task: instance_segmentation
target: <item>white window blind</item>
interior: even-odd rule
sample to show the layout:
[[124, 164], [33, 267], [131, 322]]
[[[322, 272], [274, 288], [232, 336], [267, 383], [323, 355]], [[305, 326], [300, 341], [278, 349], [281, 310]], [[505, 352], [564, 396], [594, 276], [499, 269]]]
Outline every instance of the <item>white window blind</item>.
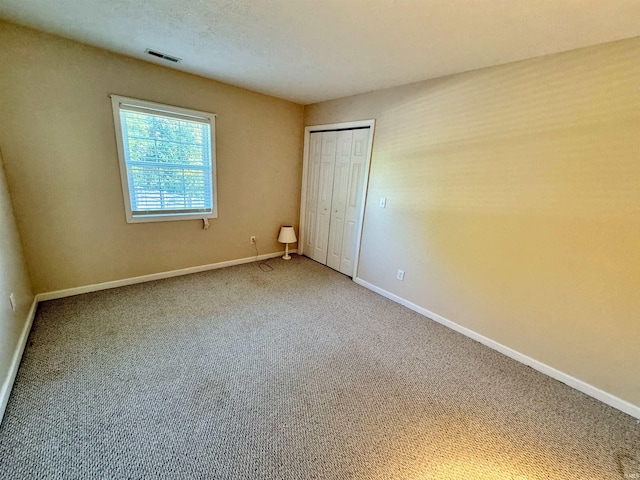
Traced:
[[217, 216], [217, 206], [215, 200], [215, 182], [214, 115], [127, 98], [112, 96], [120, 157], [121, 174], [127, 210], [127, 220], [131, 222], [168, 220], [213, 217]]

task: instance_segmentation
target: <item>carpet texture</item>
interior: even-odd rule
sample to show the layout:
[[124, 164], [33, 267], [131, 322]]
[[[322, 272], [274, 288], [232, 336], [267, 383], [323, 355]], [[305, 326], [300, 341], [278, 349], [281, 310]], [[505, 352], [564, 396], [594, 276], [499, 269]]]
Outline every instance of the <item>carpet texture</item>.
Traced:
[[250, 264], [41, 303], [0, 431], [0, 479], [127, 478], [276, 479], [374, 479], [611, 479], [640, 478], [640, 424], [626, 415], [359, 286], [346, 277], [303, 257], [294, 256], [291, 261], [271, 260], [272, 272]]

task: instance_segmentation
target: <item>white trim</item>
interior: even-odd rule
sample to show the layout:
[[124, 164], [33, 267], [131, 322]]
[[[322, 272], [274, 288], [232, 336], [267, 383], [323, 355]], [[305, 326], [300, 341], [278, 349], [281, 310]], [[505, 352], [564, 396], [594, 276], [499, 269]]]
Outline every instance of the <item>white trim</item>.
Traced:
[[596, 387], [534, 359], [454, 322], [383, 289], [365, 281], [358, 277], [354, 277], [354, 282], [441, 324], [509, 357], [573, 388], [631, 416], [640, 419], [640, 407], [617, 397]]
[[147, 110], [172, 114], [178, 113], [187, 120], [191, 119], [202, 120], [210, 120], [218, 115], [213, 113], [156, 102], [114, 94], [110, 94], [107, 96], [113, 100], [115, 99], [126, 106], [133, 107], [140, 106]]
[[[280, 251], [271, 253], [237, 259], [175, 270], [162, 272], [101, 283], [37, 294], [35, 299], [39, 302], [56, 299], [113, 288], [141, 283], [211, 270], [263, 260], [283, 256], [285, 252]], [[297, 249], [290, 249], [289, 253], [296, 253]]]
[[303, 160], [302, 173], [301, 198], [298, 231], [298, 250], [300, 255], [304, 255], [304, 243], [305, 231], [304, 224], [306, 215], [305, 213], [307, 189], [308, 167], [310, 132], [309, 127], [305, 127], [303, 147]]
[[6, 408], [13, 386], [27, 341], [36, 313], [38, 302], [37, 298], [34, 297], [26, 320], [22, 330], [21, 335], [13, 355], [8, 374], [4, 381], [0, 390], [0, 422], [1, 424]]
[[310, 131], [329, 130], [350, 129], [370, 126], [372, 129], [376, 119], [368, 119], [366, 120], [359, 120], [329, 124], [314, 125], [305, 127], [305, 133], [308, 128]]
[[365, 209], [368, 192], [368, 188], [374, 135], [375, 131], [375, 119], [356, 121], [309, 126], [305, 126], [304, 141], [301, 198], [299, 221], [299, 232], [298, 251], [300, 255], [304, 254], [303, 244], [304, 245], [305, 230], [304, 226], [306, 201], [308, 170], [310, 134], [315, 131], [326, 130], [348, 129], [353, 128], [369, 127], [370, 131], [368, 149], [368, 153], [366, 157], [363, 184], [362, 199], [359, 224], [357, 228], [356, 241], [356, 253], [352, 277], [357, 277]]

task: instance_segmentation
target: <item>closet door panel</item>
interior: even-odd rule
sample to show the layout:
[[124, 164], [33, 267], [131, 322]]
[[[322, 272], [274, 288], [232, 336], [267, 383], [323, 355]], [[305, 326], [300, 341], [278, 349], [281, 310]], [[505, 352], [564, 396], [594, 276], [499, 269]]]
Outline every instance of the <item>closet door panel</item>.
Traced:
[[343, 237], [345, 221], [345, 211], [347, 200], [350, 164], [352, 151], [353, 131], [350, 130], [346, 131], [339, 131], [337, 137], [337, 144], [335, 161], [333, 191], [332, 195], [330, 227], [328, 248], [327, 265], [333, 269], [340, 270], [343, 244]]
[[320, 160], [318, 178], [317, 203], [316, 214], [314, 243], [311, 258], [321, 263], [326, 265], [327, 261], [328, 240], [329, 234], [331, 215], [331, 207], [333, 188], [335, 164], [337, 132], [322, 132], [322, 138], [321, 155]]
[[349, 173], [346, 190], [343, 237], [340, 262], [337, 270], [352, 277], [355, 263], [356, 243], [364, 195], [364, 178], [370, 131], [369, 129], [360, 129], [353, 131], [349, 169]]
[[309, 170], [307, 182], [307, 188], [305, 210], [305, 228], [304, 251], [308, 253], [311, 257], [314, 251], [316, 235], [316, 225], [318, 201], [319, 178], [322, 152], [322, 133], [312, 133], [310, 136], [309, 151]]

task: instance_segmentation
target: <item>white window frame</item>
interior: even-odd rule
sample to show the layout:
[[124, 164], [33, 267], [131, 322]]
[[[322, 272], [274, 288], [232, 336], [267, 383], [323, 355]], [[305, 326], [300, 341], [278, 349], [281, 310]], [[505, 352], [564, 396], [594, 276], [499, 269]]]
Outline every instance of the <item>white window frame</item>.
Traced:
[[[112, 103], [116, 140], [126, 217], [127, 223], [135, 223], [186, 220], [199, 220], [218, 217], [216, 162], [216, 153], [215, 126], [216, 114], [178, 107], [117, 95], [110, 95]], [[210, 125], [210, 152], [212, 177], [211, 184], [212, 212], [178, 213], [173, 212], [165, 214], [157, 213], [147, 215], [133, 214], [131, 206], [130, 192], [120, 113], [121, 105], [144, 109], [161, 114], [166, 113], [168, 117], [174, 117], [199, 121]]]

